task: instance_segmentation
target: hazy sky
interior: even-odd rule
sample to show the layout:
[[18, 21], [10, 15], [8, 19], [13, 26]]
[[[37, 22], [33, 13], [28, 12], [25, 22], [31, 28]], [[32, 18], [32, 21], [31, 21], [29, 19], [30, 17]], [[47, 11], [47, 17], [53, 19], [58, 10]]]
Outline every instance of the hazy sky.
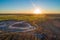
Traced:
[[43, 13], [60, 13], [60, 0], [0, 0], [0, 13], [32, 13], [34, 10], [34, 8], [33, 3], [37, 8], [37, 6], [42, 9], [40, 10], [43, 10]]

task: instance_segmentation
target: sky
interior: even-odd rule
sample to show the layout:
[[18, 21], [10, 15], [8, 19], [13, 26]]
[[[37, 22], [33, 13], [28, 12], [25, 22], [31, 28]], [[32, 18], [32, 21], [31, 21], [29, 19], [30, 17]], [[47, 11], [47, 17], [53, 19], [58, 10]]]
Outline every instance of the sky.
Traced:
[[33, 7], [37, 7], [41, 9], [40, 10], [43, 12], [41, 13], [60, 13], [60, 0], [0, 0], [0, 13], [32, 13], [33, 12], [35, 8]]

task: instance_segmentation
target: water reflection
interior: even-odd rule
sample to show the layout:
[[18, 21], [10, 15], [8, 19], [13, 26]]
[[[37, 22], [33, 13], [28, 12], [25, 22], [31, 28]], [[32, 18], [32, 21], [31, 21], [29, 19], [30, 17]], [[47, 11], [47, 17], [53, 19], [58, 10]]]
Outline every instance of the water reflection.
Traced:
[[6, 21], [0, 21], [0, 30], [8, 32], [24, 32], [31, 31], [35, 29], [36, 29], [36, 28], [27, 22], [25, 21], [17, 21], [10, 20]]

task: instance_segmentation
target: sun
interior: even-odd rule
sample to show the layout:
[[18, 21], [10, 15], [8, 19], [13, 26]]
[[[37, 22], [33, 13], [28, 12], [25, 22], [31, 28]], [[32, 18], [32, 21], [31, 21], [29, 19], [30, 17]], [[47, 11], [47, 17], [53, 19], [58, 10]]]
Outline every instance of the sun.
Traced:
[[33, 13], [36, 14], [41, 14], [43, 12], [38, 8], [34, 10]]

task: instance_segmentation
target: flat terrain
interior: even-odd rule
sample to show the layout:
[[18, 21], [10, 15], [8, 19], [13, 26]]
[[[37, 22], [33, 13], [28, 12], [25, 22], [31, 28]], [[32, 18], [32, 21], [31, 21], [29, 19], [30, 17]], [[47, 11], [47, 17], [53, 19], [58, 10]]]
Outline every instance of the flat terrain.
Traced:
[[[41, 14], [37, 15], [35, 15], [31, 14], [33, 15], [28, 14], [24, 15], [25, 14], [18, 14], [20, 15], [16, 14], [15, 15], [13, 14], [7, 15], [9, 14], [5, 15], [1, 14], [0, 17], [0, 36], [1, 34], [0, 38], [1, 36], [0, 40], [60, 40], [60, 14], [49, 14], [39, 15]], [[32, 26], [36, 27], [36, 29], [32, 31], [24, 32], [9, 32], [3, 29], [6, 29], [3, 27], [6, 27], [2, 24], [7, 23], [6, 26], [9, 27], [9, 25], [13, 24], [13, 22], [16, 22], [17, 20], [18, 22], [21, 21], [25, 21], [32, 25]], [[9, 22], [9, 23], [8, 24], [8, 22]], [[4, 26], [1, 26], [2, 25]], [[4, 28], [1, 28], [2, 27]]]

